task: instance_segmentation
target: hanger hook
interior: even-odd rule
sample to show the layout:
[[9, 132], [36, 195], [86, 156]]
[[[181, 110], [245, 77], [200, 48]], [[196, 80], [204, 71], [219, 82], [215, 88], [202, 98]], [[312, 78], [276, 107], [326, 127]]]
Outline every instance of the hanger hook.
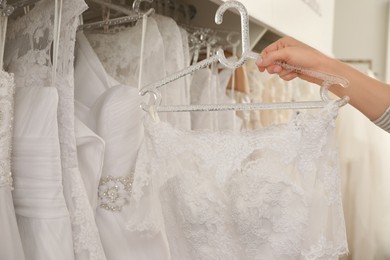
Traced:
[[240, 14], [241, 22], [241, 37], [242, 53], [241, 57], [238, 61], [234, 62], [228, 61], [226, 57], [222, 48], [218, 49], [217, 53], [219, 61], [225, 66], [229, 68], [234, 69], [239, 67], [243, 65], [248, 58], [248, 53], [250, 52], [249, 41], [249, 16], [247, 11], [245, 7], [242, 3], [235, 1], [227, 1], [219, 7], [216, 13], [215, 18], [215, 22], [220, 25], [223, 21], [223, 16], [227, 9], [234, 8], [238, 10]]
[[[227, 35], [226, 40], [226, 41], [234, 47], [235, 47], [239, 46], [241, 41], [240, 40], [239, 36], [240, 37], [239, 33], [235, 32], [231, 32]], [[235, 41], [234, 39], [235, 37], [238, 37]]]
[[[144, 103], [144, 102], [140, 105], [143, 110], [148, 112], [152, 110], [151, 109], [152, 107], [156, 107], [160, 105], [162, 100], [162, 97], [160, 92], [156, 89], [154, 90], [150, 90], [145, 93], [147, 93], [151, 96], [150, 97], [148, 104]], [[142, 95], [141, 92], [140, 95]]]
[[[330, 99], [328, 93], [330, 86], [334, 85], [338, 85], [344, 88], [347, 86], [340, 82], [334, 83], [333, 81], [333, 83], [329, 81], [324, 81], [320, 89], [320, 95], [322, 100], [325, 101], [329, 101]], [[344, 96], [335, 101], [338, 103], [339, 107], [341, 107], [349, 103], [350, 98], [348, 96]]]
[[152, 0], [134, 0], [132, 7], [133, 11], [136, 11], [134, 12], [138, 13], [140, 12], [139, 8], [140, 10], [140, 5], [142, 2], [146, 2], [151, 3], [154, 1]]

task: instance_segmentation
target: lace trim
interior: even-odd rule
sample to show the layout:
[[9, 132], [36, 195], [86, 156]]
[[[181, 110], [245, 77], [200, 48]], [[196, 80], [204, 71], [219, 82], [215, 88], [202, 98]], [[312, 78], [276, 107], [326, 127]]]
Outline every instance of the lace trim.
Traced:
[[73, 230], [73, 234], [74, 246], [75, 252], [82, 253], [85, 249], [88, 253], [89, 259], [98, 260], [102, 260], [106, 259], [100, 240], [99, 234], [98, 230], [94, 221], [94, 216], [91, 210], [87, 210], [91, 208], [85, 190], [84, 185], [79, 172], [78, 173], [78, 169], [68, 169], [67, 175], [69, 173], [72, 178], [72, 195], [75, 201], [75, 210], [72, 212], [71, 210], [71, 218], [72, 226], [77, 230]]
[[12, 135], [13, 123], [13, 115], [14, 97], [15, 87], [13, 74], [9, 74], [3, 71], [0, 71], [0, 148], [1, 146], [0, 155], [0, 187], [5, 186], [12, 186], [13, 181], [12, 177], [11, 168]]
[[100, 181], [98, 191], [98, 195], [100, 203], [100, 207], [106, 210], [115, 212], [116, 211], [121, 211], [124, 206], [130, 202], [131, 193], [133, 180], [133, 172], [131, 174], [119, 177], [110, 176], [110, 175], [101, 178]]
[[[172, 255], [179, 254], [182, 259], [242, 259], [244, 255], [249, 259], [256, 259], [259, 255], [266, 254], [269, 259], [300, 258], [306, 254], [308, 259], [314, 259], [317, 255], [325, 259], [342, 254], [347, 250], [344, 221], [342, 213], [339, 179], [335, 151], [330, 140], [338, 110], [338, 105], [332, 102], [319, 112], [299, 114], [295, 119], [284, 125], [272, 126], [268, 128], [238, 133], [229, 130], [217, 133], [207, 131], [183, 131], [163, 122], [157, 124], [150, 119], [145, 120], [146, 137], [138, 157], [134, 178], [132, 197], [134, 208], [134, 214], [127, 223], [127, 228], [144, 236], [152, 236], [166, 231]], [[321, 239], [321, 228], [329, 228], [329, 234]], [[324, 213], [323, 220], [315, 220], [320, 212]], [[331, 219], [331, 226], [326, 224]]]
[[332, 241], [326, 240], [325, 236], [321, 236], [317, 243], [310, 247], [309, 250], [304, 250], [302, 253], [303, 259], [308, 260], [316, 260], [320, 259], [333, 260], [338, 260], [340, 256], [342, 256], [348, 254], [348, 247], [346, 241], [346, 240], [341, 244], [337, 245]]

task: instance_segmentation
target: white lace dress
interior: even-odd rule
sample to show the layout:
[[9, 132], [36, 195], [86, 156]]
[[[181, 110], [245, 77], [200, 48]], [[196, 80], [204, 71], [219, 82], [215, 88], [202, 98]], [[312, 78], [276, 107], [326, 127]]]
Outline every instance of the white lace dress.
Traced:
[[[58, 91], [58, 127], [61, 155], [62, 179], [64, 187], [64, 193], [72, 225], [73, 241], [76, 259], [105, 259], [94, 217], [77, 164], [77, 157], [75, 131], [74, 126], [73, 61], [76, 29], [78, 24], [78, 17], [87, 7], [83, 0], [70, 0], [64, 2], [62, 14], [57, 76], [55, 86]], [[52, 86], [51, 77], [52, 66], [51, 61], [51, 48], [53, 36], [54, 6], [54, 1], [48, 0], [42, 0], [36, 4], [34, 8], [25, 15], [10, 23], [8, 28], [5, 55], [5, 64], [11, 72], [15, 73], [15, 80], [17, 87]]]
[[333, 102], [316, 113], [310, 114], [303, 113], [287, 124], [242, 133], [199, 131], [184, 131], [176, 129], [163, 122], [156, 123], [149, 118], [145, 119], [145, 140], [140, 150], [135, 170], [131, 204], [133, 213], [128, 223], [128, 229], [139, 233], [140, 239], [146, 240], [157, 237], [162, 233], [166, 234], [168, 240], [172, 259], [262, 259], [266, 260], [301, 259], [309, 259], [336, 260], [341, 255], [347, 252], [347, 247], [340, 189], [337, 155], [333, 140], [335, 118], [339, 107]]
[[[111, 85], [113, 81], [107, 73], [84, 35], [80, 32], [77, 36], [77, 45], [75, 73], [76, 97], [77, 102], [76, 111], [77, 116], [95, 133], [103, 140], [105, 145], [103, 166], [99, 186], [96, 192], [98, 196], [96, 214], [96, 219], [107, 259], [124, 260], [130, 259], [145, 260], [157, 259], [161, 260], [169, 259], [168, 249], [166, 241], [161, 237], [145, 241], [139, 237], [137, 233], [133, 233], [125, 229], [125, 222], [131, 213], [129, 205], [135, 163], [139, 148], [143, 139], [143, 117], [144, 113], [139, 106], [142, 100], [138, 93], [137, 88], [118, 83]], [[90, 162], [91, 157], [84, 157]], [[93, 158], [92, 156], [92, 162], [96, 162]]]
[[25, 259], [16, 219], [13, 201], [11, 191], [12, 186], [11, 165], [11, 156], [14, 110], [14, 93], [15, 87], [13, 77], [13, 75], [0, 70], [0, 148], [0, 220], [0, 229], [2, 234], [0, 244], [0, 259], [21, 260]]

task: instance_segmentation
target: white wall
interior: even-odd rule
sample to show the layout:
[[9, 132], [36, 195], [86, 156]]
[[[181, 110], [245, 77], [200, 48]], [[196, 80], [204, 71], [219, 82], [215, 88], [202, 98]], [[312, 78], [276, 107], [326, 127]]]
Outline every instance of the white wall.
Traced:
[[[251, 17], [284, 34], [289, 35], [307, 43], [329, 54], [332, 54], [333, 38], [333, 26], [334, 8], [335, 0], [312, 0], [308, 1], [300, 0], [240, 0], [246, 7], [250, 13]], [[310, 2], [315, 4], [320, 12], [320, 15], [307, 4], [304, 2]], [[211, 0], [217, 2], [220, 0]]]
[[[264, 22], [277, 29], [283, 33], [292, 36], [305, 42], [321, 50], [330, 54], [332, 50], [333, 34], [333, 30], [334, 0], [317, 0], [321, 11], [321, 16], [310, 8], [310, 7], [301, 0], [265, 0], [269, 3], [269, 7], [265, 6], [262, 8], [249, 8], [251, 15], [262, 18]], [[256, 1], [260, 7], [261, 6], [260, 1]], [[269, 12], [269, 16], [264, 15]]]
[[337, 0], [335, 3], [334, 40], [334, 45], [333, 50], [336, 57], [342, 59], [371, 59], [373, 63], [373, 71], [378, 78], [384, 80], [385, 78], [386, 64], [387, 36], [388, 20], [387, 15], [388, 11], [388, 0]]

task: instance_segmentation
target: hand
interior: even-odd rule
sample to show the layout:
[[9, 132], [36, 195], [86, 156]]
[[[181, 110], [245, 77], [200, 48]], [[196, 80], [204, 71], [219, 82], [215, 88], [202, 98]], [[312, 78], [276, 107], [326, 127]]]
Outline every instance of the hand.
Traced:
[[298, 77], [313, 83], [320, 84], [323, 82], [315, 78], [300, 74], [299, 72], [285, 69], [279, 65], [274, 64], [278, 61], [297, 67], [317, 71], [327, 72], [326, 65], [329, 64], [332, 59], [313, 48], [291, 37], [283, 37], [265, 48], [260, 55], [260, 57], [256, 62], [259, 69], [262, 72], [266, 70], [271, 74], [278, 74], [283, 79], [288, 81]]

